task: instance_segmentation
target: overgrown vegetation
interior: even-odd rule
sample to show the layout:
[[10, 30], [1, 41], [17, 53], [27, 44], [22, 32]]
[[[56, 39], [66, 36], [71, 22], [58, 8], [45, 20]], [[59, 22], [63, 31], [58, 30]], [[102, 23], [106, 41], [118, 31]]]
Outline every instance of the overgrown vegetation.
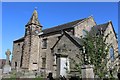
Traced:
[[42, 80], [44, 79], [40, 76], [36, 76], [38, 77], [34, 78], [34, 80]]
[[[108, 37], [111, 33], [109, 33], [105, 35], [104, 36], [104, 31], [102, 30], [98, 30], [97, 32], [93, 29], [92, 28], [90, 32], [89, 32], [85, 30], [83, 31], [86, 33], [83, 38], [82, 36], [81, 39], [81, 40], [83, 44], [82, 46], [84, 46], [80, 48], [80, 53], [78, 54], [76, 54], [76, 58], [78, 58], [80, 62], [79, 63], [75, 61], [76, 60], [71, 58], [71, 61], [75, 64], [75, 68], [74, 69], [80, 72], [81, 75], [81, 65], [87, 65], [89, 64], [94, 66], [94, 71], [95, 75], [99, 77], [100, 78], [105, 78], [105, 75], [107, 75], [111, 78], [114, 76], [108, 72], [107, 65], [108, 60], [109, 60], [107, 56], [109, 52], [109, 48], [111, 47], [111, 44], [106, 43], [106, 41]], [[81, 56], [83, 57], [82, 59]], [[80, 54], [82, 53], [82, 55]]]

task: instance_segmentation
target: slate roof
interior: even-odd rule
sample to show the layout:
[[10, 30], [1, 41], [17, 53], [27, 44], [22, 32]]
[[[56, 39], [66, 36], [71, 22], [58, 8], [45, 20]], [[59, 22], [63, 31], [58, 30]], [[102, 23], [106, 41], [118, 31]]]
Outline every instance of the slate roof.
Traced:
[[54, 45], [51, 49], [55, 49], [54, 48], [60, 40], [64, 34], [65, 36], [66, 34], [66, 38], [67, 36], [71, 41], [72, 42], [78, 47], [81, 48], [83, 44], [81, 39], [78, 38], [72, 35], [69, 35], [67, 32], [63, 31], [63, 35], [62, 33], [61, 37]]
[[96, 30], [101, 30], [101, 27], [104, 32], [107, 28], [109, 23], [109, 22], [106, 23], [94, 26], [94, 28], [98, 29]]
[[24, 41], [24, 37], [18, 39], [12, 42], [15, 42], [13, 43]]
[[58, 31], [70, 28], [71, 28], [75, 27], [73, 26], [80, 22], [84, 20], [85, 19], [87, 18], [85, 18], [83, 19], [77, 20], [70, 22], [60, 25], [50, 28], [46, 29], [43, 30], [43, 34], [48, 34], [49, 33]]
[[81, 47], [83, 44], [83, 43], [81, 39], [72, 35], [69, 36], [72, 37]]
[[[109, 22], [106, 23], [102, 24], [94, 26], [95, 27], [91, 27], [96, 31], [97, 34], [99, 31], [99, 29], [100, 31], [102, 27], [103, 32], [106, 31], [106, 30], [108, 26]], [[77, 42], [77, 45], [78, 43], [80, 47], [81, 45], [82, 47], [83, 43], [81, 39], [72, 35], [67, 34], [69, 35], [69, 36]], [[93, 31], [90, 31], [90, 33], [93, 33]]]
[[103, 32], [107, 29], [109, 22], [106, 23], [94, 26], [92, 28], [89, 33], [92, 35], [95, 34], [99, 34], [99, 30], [100, 32], [102, 29]]
[[[103, 32], [107, 29], [109, 22], [102, 24], [94, 26], [93, 28], [92, 26], [92, 29], [89, 33], [91, 34], [98, 33], [100, 29], [101, 30], [102, 28]], [[69, 35], [67, 32], [63, 31], [66, 36], [77, 46], [80, 47], [84, 44], [83, 43], [81, 39], [72, 35]], [[53, 49], [59, 41], [59, 39], [54, 46], [51, 48]], [[93, 30], [95, 31], [92, 31]], [[62, 36], [61, 35], [61, 37], [62, 37]]]
[[[87, 19], [85, 18], [83, 19], [81, 19], [70, 22], [60, 25], [50, 28], [46, 29], [45, 28], [42, 32], [44, 33], [42, 35], [48, 34], [49, 33], [58, 31], [70, 28], [75, 27], [73, 26], [80, 22], [84, 20], [85, 19]], [[14, 43], [17, 42], [23, 41], [24, 39], [24, 37], [21, 38], [16, 40], [15, 39]], [[27, 25], [33, 23], [31, 22], [32, 20], [31, 19], [33, 18], [31, 18]], [[36, 10], [35, 12], [34, 10], [33, 14], [37, 14]], [[33, 17], [33, 16], [32, 15], [32, 17]]]
[[66, 35], [70, 38], [74, 40], [78, 45], [80, 48], [83, 44], [83, 43], [81, 39], [72, 35], [70, 35], [66, 32], [64, 32], [65, 34]]
[[[43, 30], [43, 34], [41, 35], [44, 35], [50, 33], [59, 31], [71, 28], [75, 27], [76, 24], [84, 20], [85, 19], [87, 19], [85, 18], [83, 19], [82, 19], [70, 22], [60, 25], [50, 28], [46, 29]], [[90, 30], [89, 34], [90, 33], [92, 35], [98, 33], [99, 35], [99, 30], [101, 30], [102, 28], [103, 32], [107, 29], [109, 23], [113, 24], [111, 23], [113, 22], [108, 22], [103, 24], [97, 25], [91, 28], [95, 31]], [[66, 34], [73, 40], [77, 43], [77, 45], [81, 46], [83, 44], [81, 40], [78, 38], [68, 34], [65, 32], [65, 34]], [[13, 43], [18, 42], [24, 41], [24, 37], [23, 37], [19, 39], [14, 41], [15, 42]], [[115, 33], [114, 27], [113, 30]], [[116, 36], [116, 34], [114, 35]], [[112, 25], [112, 27], [113, 27], [113, 26]], [[116, 37], [116, 38], [117, 38], [118, 37]]]

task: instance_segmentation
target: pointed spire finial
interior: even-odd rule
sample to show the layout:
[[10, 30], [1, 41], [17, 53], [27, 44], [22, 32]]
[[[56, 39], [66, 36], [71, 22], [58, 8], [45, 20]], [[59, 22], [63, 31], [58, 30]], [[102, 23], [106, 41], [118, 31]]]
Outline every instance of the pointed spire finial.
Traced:
[[89, 18], [93, 17], [93, 15], [91, 15], [87, 18]]
[[38, 17], [38, 14], [36, 8], [33, 13], [33, 18], [34, 16], [37, 20]]
[[31, 24], [35, 24], [41, 26], [40, 21], [39, 23], [38, 16], [37, 8], [36, 6], [31, 17], [28, 23], [27, 24], [27, 25]]
[[37, 10], [37, 7], [35, 7], [35, 10]]
[[109, 21], [109, 23], [113, 21], [109, 20], [108, 23]]

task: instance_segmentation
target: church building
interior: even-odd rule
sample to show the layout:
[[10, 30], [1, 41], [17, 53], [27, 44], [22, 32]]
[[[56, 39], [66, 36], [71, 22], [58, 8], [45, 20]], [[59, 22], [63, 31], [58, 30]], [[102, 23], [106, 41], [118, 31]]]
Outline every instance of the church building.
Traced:
[[37, 10], [34, 10], [34, 11], [30, 19], [26, 25], [25, 26], [25, 32], [24, 36], [18, 39], [13, 41], [13, 46], [12, 59], [11, 66], [13, 70], [24, 71], [42, 71], [44, 74], [44, 76], [48, 76], [46, 75], [51, 72], [51, 74], [52, 72], [54, 77], [59, 77], [59, 75], [62, 75], [67, 76], [67, 69], [71, 74], [76, 73], [78, 72], [76, 71], [75, 71], [73, 65], [70, 60], [71, 57], [75, 59], [77, 53], [78, 54], [80, 52], [79, 49], [80, 48], [82, 44], [80, 40], [81, 36], [82, 36], [85, 34], [83, 30], [85, 30], [90, 31], [92, 27], [95, 27], [97, 29], [103, 29], [105, 33], [112, 32], [112, 34], [110, 34], [110, 36], [107, 41], [112, 44], [110, 52], [108, 56], [110, 58], [111, 56], [114, 57], [114, 61], [111, 60], [111, 58], [108, 62], [108, 66], [111, 62], [113, 66], [119, 65], [118, 64], [117, 59], [118, 61], [118, 43], [117, 38], [113, 25], [111, 21], [109, 21], [103, 24], [99, 24], [99, 25], [95, 22], [93, 17], [92, 16], [85, 18], [73, 21], [63, 24], [53, 27], [46, 29], [42, 29], [44, 26], [41, 25], [38, 19], [38, 15]]

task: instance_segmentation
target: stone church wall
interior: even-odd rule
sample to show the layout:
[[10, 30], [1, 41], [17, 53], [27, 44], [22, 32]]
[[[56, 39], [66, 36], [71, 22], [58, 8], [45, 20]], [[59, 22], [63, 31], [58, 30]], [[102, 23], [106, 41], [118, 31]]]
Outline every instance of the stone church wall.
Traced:
[[30, 54], [29, 66], [29, 70], [38, 70], [38, 66], [39, 62], [38, 63], [39, 59], [39, 39], [38, 35], [32, 35], [31, 38], [31, 45], [30, 49], [31, 47]]
[[18, 43], [13, 43], [13, 47], [12, 60], [12, 65], [11, 63], [12, 69], [18, 68], [22, 67], [21, 66], [22, 57], [21, 59], [23, 52], [22, 53], [23, 49], [23, 42], [16, 42]]
[[75, 37], [79, 37], [79, 38], [83, 35], [84, 35], [83, 29], [84, 31], [84, 29], [90, 31], [91, 27], [95, 26], [96, 24], [93, 18], [94, 17], [90, 17], [77, 24], [75, 28], [74, 29]]
[[24, 69], [28, 69], [29, 67], [29, 62], [30, 56], [29, 58], [30, 54], [30, 43], [31, 45], [30, 40], [30, 35], [29, 35], [25, 37], [24, 41], [24, 45], [23, 48], [24, 46], [23, 55], [22, 68]]
[[[69, 55], [68, 56], [68, 58], [72, 58], [78, 63], [80, 62], [80, 59], [75, 58], [78, 57], [75, 55], [79, 55], [82, 60], [82, 56], [80, 56], [81, 54], [79, 50], [79, 47], [77, 46], [69, 39], [68, 38], [66, 35], [63, 35], [61, 39], [60, 38], [60, 37], [63, 33], [62, 31], [54, 32], [54, 31], [48, 34], [47, 34], [36, 35], [41, 32], [42, 28], [42, 27], [39, 23], [37, 13], [35, 10], [32, 16], [32, 17], [29, 22], [29, 23], [31, 23], [26, 26], [26, 30], [25, 34], [24, 41], [14, 42], [13, 44], [13, 48], [12, 65], [12, 69], [19, 68], [30, 70], [42, 70], [46, 73], [44, 74], [45, 78], [47, 76], [49, 72], [53, 72], [53, 76], [56, 76], [56, 74], [59, 69], [57, 69], [56, 62], [55, 54]], [[76, 26], [73, 28], [65, 29], [69, 31], [69, 32], [67, 32], [75, 37], [81, 38], [80, 37], [85, 35], [83, 29], [90, 31], [91, 27], [95, 26], [96, 24], [96, 23], [93, 18], [94, 17], [91, 17], [87, 18], [82, 21], [73, 26]], [[112, 43], [113, 46], [115, 51], [113, 52], [115, 53], [114, 56], [117, 57], [118, 55], [118, 53], [116, 52], [118, 49], [118, 44], [115, 37], [114, 32], [111, 26], [113, 25], [111, 24], [109, 24], [107, 29], [105, 33], [106, 34], [110, 32], [111, 31], [112, 33], [107, 40], [107, 42]], [[74, 68], [75, 64], [69, 59], [70, 61], [70, 70], [71, 74], [76, 71]], [[44, 38], [47, 42], [47, 47], [45, 48], [43, 48], [43, 42]], [[55, 50], [51, 50], [51, 49], [59, 39], [61, 40], [57, 43], [57, 44], [54, 49]], [[107, 65], [108, 66], [109, 66], [111, 62], [110, 59]], [[110, 58], [110, 55], [108, 55], [108, 58]], [[43, 64], [43, 60], [43, 59], [45, 60]], [[36, 20], [37, 20], [37, 24], [36, 25]], [[43, 65], [44, 64], [45, 64], [44, 68]], [[116, 65], [115, 63], [114, 67]], [[73, 33], [70, 32], [72, 32], [73, 30]], [[34, 22], [35, 24], [33, 24]], [[118, 60], [117, 58], [116, 60]]]
[[[107, 39], [106, 42], [106, 43], [111, 44], [112, 48], [113, 46], [114, 54], [114, 61], [111, 61], [110, 52], [109, 53], [107, 57], [109, 60], [107, 64], [108, 70], [111, 68], [116, 68], [117, 71], [119, 67], [119, 65], [118, 67], [119, 63], [118, 59], [119, 61], [118, 56], [118, 42], [115, 35], [114, 31], [112, 27], [112, 23], [110, 21], [108, 25], [108, 26], [105, 32], [105, 34], [106, 36], [109, 32], [110, 34]], [[116, 73], [115, 72], [115, 74], [116, 74]]]
[[[52, 71], [55, 71], [53, 66], [54, 64], [54, 56], [53, 55], [55, 54], [51, 53], [51, 49], [56, 42], [57, 42], [58, 38], [61, 34], [60, 33], [58, 34], [49, 34], [48, 36], [40, 37], [40, 44], [41, 42], [40, 47], [40, 53], [39, 51], [40, 55], [40, 58], [39, 63], [40, 61], [39, 68], [42, 68], [42, 56], [46, 55], [46, 70], [47, 74]], [[74, 28], [75, 29], [74, 33], [75, 31], [75, 36], [79, 37], [78, 36], [79, 34], [80, 36], [82, 32], [81, 28], [83, 25], [83, 29], [84, 28], [89, 25], [91, 28], [94, 24], [95, 26], [95, 23], [93, 19], [94, 18], [89, 17], [91, 18], [85, 20], [85, 21]], [[69, 52], [70, 54], [70, 56], [74, 57], [73, 56], [75, 57], [75, 55], [71, 55], [75, 52], [76, 53], [78, 53], [78, 49], [79, 51], [78, 47], [77, 49], [75, 49], [75, 45], [74, 44], [70, 45], [72, 43], [70, 41], [66, 41], [66, 38], [65, 40], [64, 38], [65, 41], [61, 42], [62, 45], [64, 42], [68, 43], [66, 44], [69, 45], [68, 49], [70, 46], [71, 52]], [[42, 39], [47, 39], [47, 48], [46, 49], [42, 49]]]
[[[54, 71], [53, 64], [54, 66], [54, 57], [52, 51], [51, 53], [51, 49], [56, 42], [57, 42], [58, 38], [58, 36], [62, 35], [60, 34], [53, 34], [55, 35], [43, 36], [45, 37], [40, 37], [40, 44], [41, 42], [40, 47], [40, 59], [39, 57], [40, 61], [40, 65], [39, 63], [40, 68], [42, 68], [42, 58], [44, 58], [45, 56], [46, 60], [46, 70], [45, 68], [46, 72], [46, 75], [50, 72]], [[42, 46], [42, 41], [43, 39], [47, 39], [47, 48], [43, 49]]]
[[[70, 62], [69, 66], [70, 70], [70, 74], [73, 74], [71, 73], [77, 71], [74, 69], [75, 65], [70, 58], [74, 59], [76, 62], [79, 62], [79, 60], [80, 59], [76, 58], [76, 54], [80, 54], [81, 55], [81, 54], [78, 47], [73, 43], [71, 42], [73, 41], [71, 41], [64, 35], [54, 49], [54, 53], [58, 54], [67, 55], [68, 55], [69, 62]], [[58, 49], [60, 49], [60, 52], [58, 52]], [[57, 69], [58, 73], [59, 71], [58, 70], [60, 69]], [[83, 57], [81, 57], [81, 58], [82, 58]]]

